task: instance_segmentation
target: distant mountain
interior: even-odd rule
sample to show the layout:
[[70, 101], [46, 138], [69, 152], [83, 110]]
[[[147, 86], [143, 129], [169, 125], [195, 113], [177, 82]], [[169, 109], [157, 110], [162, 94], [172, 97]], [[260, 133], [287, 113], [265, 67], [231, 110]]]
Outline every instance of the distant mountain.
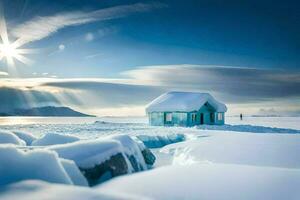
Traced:
[[0, 113], [0, 116], [56, 116], [83, 117], [90, 117], [93, 115], [89, 115], [70, 109], [72, 108], [64, 107], [58, 107], [50, 106], [47, 106], [43, 107], [37, 107], [26, 109], [16, 109], [11, 112], [4, 113]]

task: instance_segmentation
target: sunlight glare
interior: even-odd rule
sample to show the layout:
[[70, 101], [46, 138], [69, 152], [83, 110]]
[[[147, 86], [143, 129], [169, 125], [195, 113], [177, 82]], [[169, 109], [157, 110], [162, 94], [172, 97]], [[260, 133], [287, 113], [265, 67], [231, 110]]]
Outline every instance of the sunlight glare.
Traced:
[[9, 66], [14, 66], [14, 59], [15, 59], [25, 64], [30, 64], [31, 62], [31, 60], [25, 57], [23, 54], [33, 53], [34, 51], [35, 50], [27, 49], [20, 49], [18, 48], [22, 45], [20, 42], [20, 38], [18, 39], [14, 42], [10, 43], [8, 36], [6, 24], [5, 20], [3, 16], [0, 16], [0, 37], [2, 41], [1, 43], [0, 41], [0, 61], [4, 58], [5, 58], [8, 65]]

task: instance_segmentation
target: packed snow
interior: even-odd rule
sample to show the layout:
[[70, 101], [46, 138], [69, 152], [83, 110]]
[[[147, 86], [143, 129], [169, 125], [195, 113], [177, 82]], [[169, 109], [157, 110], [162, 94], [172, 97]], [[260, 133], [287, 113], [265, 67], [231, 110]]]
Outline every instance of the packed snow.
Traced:
[[79, 140], [81, 139], [75, 136], [69, 135], [63, 135], [55, 133], [48, 133], [46, 134], [40, 138], [37, 139], [33, 141], [31, 145], [34, 146], [43, 146], [59, 144], [71, 143]]
[[38, 179], [43, 180], [54, 183], [73, 184], [70, 178], [64, 168], [60, 162], [58, 157], [56, 153], [51, 151], [41, 150], [36, 150], [25, 152], [21, 150], [17, 149], [17, 147], [12, 145], [1, 145], [0, 148], [0, 185], [4, 185], [15, 182], [23, 180], [32, 179]]
[[60, 157], [66, 159], [73, 160], [79, 167], [86, 168], [90, 168], [102, 163], [107, 160], [112, 156], [118, 153], [123, 153], [123, 149], [119, 142], [112, 140], [99, 139], [95, 140], [85, 140], [67, 144], [50, 146], [46, 149], [57, 152]]
[[300, 198], [300, 192], [299, 188], [300, 182], [300, 169], [292, 169], [269, 167], [262, 167], [242, 165], [224, 164], [203, 164], [196, 163], [185, 166], [172, 166], [162, 167], [142, 173], [135, 174], [128, 176], [117, 178], [103, 184], [98, 187], [99, 192], [105, 191], [118, 194], [119, 193], [135, 194], [155, 199], [169, 200], [179, 200], [183, 199], [192, 200], [214, 200], [218, 199], [227, 200], [237, 199], [248, 200], [284, 200], [282, 199], [297, 200]]
[[135, 171], [142, 171], [147, 169], [148, 168], [145, 161], [143, 156], [142, 153], [143, 148], [140, 147], [137, 142], [135, 142], [132, 138], [127, 135], [118, 135], [109, 137], [111, 139], [120, 142], [123, 147], [124, 152], [129, 160], [135, 159], [136, 160], [132, 162], [131, 167], [135, 169], [137, 170]]
[[25, 145], [25, 141], [24, 141], [17, 136], [11, 132], [10, 131], [6, 131], [0, 130], [0, 144], [12, 144], [21, 145]]
[[31, 145], [33, 141], [37, 139], [35, 136], [27, 132], [16, 131], [12, 131], [13, 133], [14, 134], [22, 140], [25, 141], [25, 142], [27, 146]]
[[194, 139], [179, 143], [173, 144], [166, 146], [160, 150], [163, 153], [174, 155], [173, 164], [184, 165], [197, 162], [206, 163], [215, 163], [238, 164], [258, 166], [264, 166], [288, 168], [300, 168], [300, 161], [299, 157], [300, 151], [300, 134], [269, 134], [247, 133], [233, 132], [229, 133], [225, 133], [218, 131], [205, 131], [203, 135]]
[[300, 130], [284, 128], [270, 127], [261, 126], [247, 125], [231, 125], [227, 124], [225, 125], [201, 125], [197, 126], [198, 129], [205, 130], [220, 130], [225, 131], [244, 132], [265, 133], [290, 133], [288, 134], [295, 133], [300, 133]]
[[176, 111], [189, 112], [193, 111], [198, 110], [207, 102], [216, 109], [217, 112], [226, 112], [227, 108], [225, 104], [219, 102], [213, 97], [209, 94], [208, 93], [186, 92], [178, 92], [174, 91], [172, 92], [168, 92], [163, 94], [155, 99], [147, 105], [146, 110], [147, 113], [151, 112]]
[[[255, 118], [244, 118], [243, 122], [232, 117], [227, 117], [226, 126], [201, 126], [189, 128], [177, 127], [152, 127], [147, 125], [147, 118], [107, 118], [70, 119], [45, 119], [47, 123], [31, 123], [8, 125], [0, 125], [0, 144], [0, 151], [0, 199], [40, 199], [40, 197], [68, 199], [91, 199], [95, 198], [110, 199], [202, 199], [299, 199], [300, 195], [298, 190], [300, 171], [300, 162], [299, 158], [300, 150], [300, 118], [292, 118], [278, 117], [270, 119], [265, 117]], [[98, 163], [114, 168], [114, 162], [119, 162], [119, 158], [124, 159], [125, 167], [119, 177], [109, 180], [104, 178], [91, 184], [86, 173], [85, 169], [98, 170]], [[29, 146], [43, 138], [47, 135], [64, 138], [73, 136], [79, 140], [62, 142], [58, 139], [54, 142], [43, 139], [45, 143], [34, 146]], [[155, 155], [156, 159], [148, 155], [148, 160], [152, 165], [155, 160], [154, 168], [147, 165], [145, 153], [148, 146]], [[33, 136], [25, 137], [12, 131], [18, 131]], [[31, 179], [38, 179], [48, 182], [34, 181]], [[146, 172], [132, 173], [138, 171], [143, 171], [152, 168]], [[114, 160], [110, 160], [116, 155], [120, 156]], [[86, 185], [95, 186], [89, 189]], [[39, 173], [36, 169], [40, 169], [43, 173]], [[7, 134], [1, 137], [2, 132]], [[121, 174], [125, 171], [128, 175]]]
[[69, 160], [61, 158], [60, 157], [60, 161], [63, 166], [69, 177], [72, 181], [74, 185], [83, 186], [88, 186], [88, 182], [87, 181], [73, 160]]
[[120, 200], [149, 200], [148, 198], [142, 197], [135, 195], [131, 195], [120, 193], [115, 193], [101, 192], [84, 187], [64, 185], [60, 184], [51, 184], [46, 182], [34, 180], [27, 180], [3, 187], [1, 188], [0, 195], [0, 200], [12, 200], [16, 199], [29, 200], [63, 200]]

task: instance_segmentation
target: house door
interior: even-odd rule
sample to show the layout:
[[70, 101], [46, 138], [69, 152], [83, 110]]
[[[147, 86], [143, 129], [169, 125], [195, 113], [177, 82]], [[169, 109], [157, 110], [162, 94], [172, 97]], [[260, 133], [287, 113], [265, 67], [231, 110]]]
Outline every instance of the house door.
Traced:
[[215, 122], [214, 117], [215, 119], [214, 114], [215, 113], [210, 113], [210, 122], [213, 123]]
[[204, 124], [204, 114], [202, 113], [200, 113], [200, 124]]

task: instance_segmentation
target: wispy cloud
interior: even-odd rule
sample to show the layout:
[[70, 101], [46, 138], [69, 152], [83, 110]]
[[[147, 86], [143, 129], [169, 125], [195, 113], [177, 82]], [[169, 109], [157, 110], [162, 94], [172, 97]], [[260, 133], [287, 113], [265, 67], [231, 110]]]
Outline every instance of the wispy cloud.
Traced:
[[85, 59], [91, 59], [96, 57], [103, 56], [103, 53], [94, 53], [96, 54], [92, 54], [85, 56]]
[[250, 112], [261, 112], [261, 108], [270, 110], [272, 108], [279, 112], [287, 112], [291, 113], [300, 110], [300, 71], [275, 70], [252, 68], [243, 68], [219, 66], [185, 65], [168, 65], [166, 66], [150, 66], [140, 67], [123, 73], [124, 77], [122, 79], [78, 78], [64, 79], [44, 77], [27, 79], [1, 79], [0, 86], [24, 90], [32, 90], [42, 92], [50, 93], [64, 105], [92, 110], [99, 108], [97, 112], [102, 113], [114, 110], [113, 114], [118, 115], [118, 109], [122, 108], [126, 109], [130, 108], [139, 107], [139, 113], [143, 114], [143, 106], [162, 93], [171, 90], [178, 90], [208, 92], [212, 93], [216, 97], [227, 104], [231, 105], [230, 110], [231, 113]]
[[48, 16], [36, 17], [24, 23], [17, 26], [10, 31], [17, 38], [24, 43], [40, 40], [51, 35], [56, 32], [60, 29], [70, 26], [74, 26], [82, 24], [89, 23], [97, 21], [103, 21], [127, 16], [131, 14], [150, 11], [154, 9], [161, 8], [166, 6], [165, 4], [157, 3], [148, 3], [150, 4], [142, 3], [136, 3], [138, 4], [124, 5], [101, 9], [90, 12], [80, 12], [82, 11], [66, 12], [60, 13], [52, 16]]
[[233, 102], [240, 102], [259, 101], [270, 100], [274, 98], [300, 97], [300, 71], [251, 68], [245, 68], [221, 66], [186, 65], [167, 65], [163, 66], [154, 66], [142, 67], [122, 73], [130, 78], [135, 80], [140, 83], [159, 86], [172, 89], [189, 90], [204, 91], [216, 93]]

